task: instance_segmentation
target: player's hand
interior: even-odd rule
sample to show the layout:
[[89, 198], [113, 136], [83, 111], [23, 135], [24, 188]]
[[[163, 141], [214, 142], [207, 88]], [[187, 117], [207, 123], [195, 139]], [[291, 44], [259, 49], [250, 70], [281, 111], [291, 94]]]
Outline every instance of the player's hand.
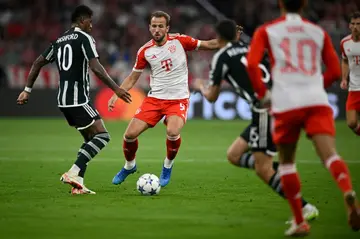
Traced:
[[18, 97], [17, 102], [18, 105], [23, 105], [27, 103], [30, 96], [30, 93], [23, 91], [22, 91]]
[[262, 107], [266, 108], [270, 108], [271, 106], [271, 92], [268, 90], [267, 90], [264, 97], [260, 100], [260, 103]]
[[115, 104], [118, 99], [118, 97], [115, 93], [110, 99], [108, 102], [108, 111], [112, 112], [114, 110]]
[[340, 84], [341, 89], [345, 90], [348, 89], [348, 81], [346, 80], [342, 80]]
[[200, 92], [201, 94], [201, 89], [204, 88], [204, 81], [202, 79], [198, 78], [197, 78], [192, 85], [193, 92]]
[[237, 32], [236, 33], [236, 40], [239, 41], [240, 39], [240, 37], [243, 32], [243, 27], [239, 25], [237, 25], [236, 28]]
[[131, 95], [130, 93], [122, 88], [118, 88], [115, 93], [117, 96], [117, 97], [121, 99], [127, 103], [131, 103], [132, 102]]

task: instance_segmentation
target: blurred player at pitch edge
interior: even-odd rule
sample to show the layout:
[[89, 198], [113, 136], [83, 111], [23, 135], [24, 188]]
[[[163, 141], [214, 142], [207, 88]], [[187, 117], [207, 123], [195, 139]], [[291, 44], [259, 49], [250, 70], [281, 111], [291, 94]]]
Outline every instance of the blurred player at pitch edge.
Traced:
[[350, 16], [350, 20], [349, 27], [351, 31], [351, 34], [343, 39], [340, 45], [342, 56], [342, 60], [341, 64], [342, 70], [342, 74], [341, 89], [348, 89], [348, 95], [346, 103], [346, 115], [347, 123], [349, 127], [355, 134], [360, 135], [360, 127], [358, 114], [360, 113], [360, 12], [356, 12]]
[[[273, 140], [278, 148], [280, 164], [279, 169], [284, 191], [293, 213], [295, 220], [289, 229], [284, 234], [288, 236], [306, 236], [310, 231], [310, 226], [304, 219], [301, 206], [301, 188], [300, 181], [295, 164], [295, 152], [301, 129], [304, 128], [308, 137], [312, 140], [318, 155], [332, 175], [343, 194], [348, 211], [348, 222], [353, 230], [360, 230], [360, 213], [356, 196], [352, 186], [350, 174], [346, 164], [336, 151], [335, 144], [335, 128], [332, 111], [329, 105], [325, 89], [341, 76], [340, 63], [329, 36], [325, 31], [318, 26], [301, 17], [300, 13], [306, 4], [306, 0], [279, 0], [283, 16], [259, 27], [254, 34], [247, 57], [248, 65], [248, 72], [252, 81], [253, 87], [263, 105], [271, 105], [273, 116]], [[266, 49], [269, 53], [272, 66], [272, 76], [273, 84], [271, 94], [262, 81], [262, 74], [258, 66]], [[321, 64], [323, 60], [327, 68], [323, 75], [321, 71]]]
[[103, 82], [127, 103], [131, 103], [131, 97], [129, 93], [119, 87], [110, 77], [98, 60], [99, 55], [96, 50], [95, 41], [90, 34], [92, 29], [92, 19], [93, 11], [84, 4], [75, 8], [71, 16], [72, 24], [70, 29], [65, 32], [58, 38], [36, 59], [31, 68], [24, 91], [18, 96], [17, 103], [22, 106], [28, 102], [32, 88], [37, 78], [42, 67], [47, 64], [55, 61], [60, 75], [58, 94], [57, 100], [59, 109], [61, 110], [67, 120], [69, 125], [75, 127], [84, 138], [84, 142], [81, 146], [78, 152], [77, 159], [68, 172], [65, 172], [60, 179], [63, 182], [73, 186], [71, 194], [94, 194], [96, 193], [84, 186], [84, 177], [88, 163], [110, 142], [110, 136], [106, 129], [100, 116], [97, 111], [90, 102], [90, 98], [89, 91], [90, 85], [88, 69], [89, 67], [99, 78]]
[[[164, 161], [162, 171], [160, 177], [160, 185], [163, 187], [169, 183], [175, 157], [179, 149], [181, 142], [180, 132], [186, 121], [189, 100], [188, 71], [186, 51], [198, 50], [211, 50], [218, 49], [218, 43], [216, 39], [205, 41], [201, 41], [185, 35], [168, 35], [169, 30], [170, 16], [166, 13], [162, 11], [156, 11], [151, 15], [149, 29], [152, 39], [145, 44], [138, 50], [135, 64], [131, 73], [123, 82], [120, 87], [127, 91], [133, 87], [139, 78], [146, 66], [150, 66], [151, 70], [150, 85], [151, 89], [140, 107], [126, 129], [123, 142], [123, 150], [125, 157], [125, 166], [116, 175], [113, 179], [113, 184], [119, 184], [123, 182], [127, 176], [135, 172], [137, 168], [135, 160], [136, 152], [138, 148], [138, 136], [149, 128], [153, 127], [165, 116], [167, 140], [166, 138], [167, 155]], [[108, 106], [112, 111], [118, 98], [115, 94], [109, 101]]]
[[[240, 97], [247, 101], [251, 108], [252, 116], [251, 123], [246, 127], [238, 138], [232, 143], [227, 152], [227, 158], [233, 165], [244, 168], [255, 169], [257, 175], [276, 192], [279, 196], [285, 197], [278, 169], [278, 162], [273, 162], [273, 158], [276, 154], [276, 147], [272, 139], [270, 122], [271, 118], [267, 108], [261, 106], [259, 101], [255, 95], [248, 75], [246, 71], [246, 56], [248, 52], [248, 44], [241, 40], [239, 30], [237, 36], [236, 23], [230, 20], [222, 20], [216, 26], [217, 37], [221, 49], [213, 56], [209, 78], [209, 84], [207, 87], [202, 84], [198, 85], [201, 92], [206, 99], [211, 102], [215, 102], [220, 94], [220, 88], [222, 80], [227, 81], [234, 89]], [[318, 217], [319, 213], [317, 208], [301, 198], [304, 217], [308, 220], [312, 220]], [[263, 80], [270, 89], [272, 83], [269, 71], [269, 66], [268, 61], [264, 59], [259, 67], [263, 72], [264, 78]]]

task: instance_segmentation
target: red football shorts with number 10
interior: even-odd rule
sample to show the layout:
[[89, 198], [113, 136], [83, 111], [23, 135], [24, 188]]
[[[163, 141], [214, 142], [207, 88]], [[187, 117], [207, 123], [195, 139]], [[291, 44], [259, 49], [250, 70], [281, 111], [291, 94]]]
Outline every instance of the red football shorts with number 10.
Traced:
[[165, 115], [165, 124], [167, 118], [174, 115], [181, 117], [185, 124], [187, 117], [187, 112], [189, 103], [189, 99], [179, 99], [173, 100], [159, 99], [152, 97], [146, 97], [142, 104], [136, 112], [134, 118], [140, 119], [148, 124], [153, 128]]

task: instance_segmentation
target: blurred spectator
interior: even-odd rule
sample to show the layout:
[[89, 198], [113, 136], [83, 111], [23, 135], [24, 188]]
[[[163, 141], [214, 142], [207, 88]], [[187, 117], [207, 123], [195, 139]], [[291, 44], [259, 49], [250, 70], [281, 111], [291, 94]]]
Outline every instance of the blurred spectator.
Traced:
[[[152, 11], [163, 10], [171, 14], [171, 32], [177, 32], [187, 34], [200, 39], [209, 39], [215, 36], [212, 26], [216, 20], [195, 1], [189, 0], [59, 0], [1, 0], [0, 5], [0, 30], [3, 29], [4, 37], [0, 44], [0, 65], [5, 66], [14, 64], [26, 66], [30, 66], [34, 59], [60, 34], [69, 28], [71, 11], [79, 4], [87, 4], [94, 10], [93, 25], [93, 33], [102, 62], [107, 68], [113, 68], [117, 79], [123, 78], [134, 62], [138, 48], [150, 39], [148, 31], [148, 17]], [[309, 6], [306, 12], [306, 16], [323, 27], [331, 36], [338, 51], [341, 38], [348, 34], [348, 15], [359, 8], [360, 1], [352, 0], [318, 0], [309, 2]], [[210, 0], [210, 2], [226, 16], [232, 18], [245, 27], [245, 31], [251, 35], [258, 25], [279, 15], [277, 0], [244, 0], [240, 1], [230, 0]], [[193, 77], [207, 77], [207, 72], [212, 53], [206, 52], [189, 54], [189, 66]]]

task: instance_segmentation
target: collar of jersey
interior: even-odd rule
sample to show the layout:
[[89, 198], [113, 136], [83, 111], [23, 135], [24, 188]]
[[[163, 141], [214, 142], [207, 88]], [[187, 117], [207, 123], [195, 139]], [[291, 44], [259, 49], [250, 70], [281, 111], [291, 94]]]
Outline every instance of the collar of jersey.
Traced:
[[161, 45], [157, 45], [154, 39], [152, 39], [152, 42], [155, 46], [160, 47], [164, 46], [168, 41], [169, 40], [169, 36], [167, 33], [166, 41]]
[[285, 17], [287, 21], [288, 20], [301, 20], [302, 18], [299, 14], [295, 13], [287, 13]]

